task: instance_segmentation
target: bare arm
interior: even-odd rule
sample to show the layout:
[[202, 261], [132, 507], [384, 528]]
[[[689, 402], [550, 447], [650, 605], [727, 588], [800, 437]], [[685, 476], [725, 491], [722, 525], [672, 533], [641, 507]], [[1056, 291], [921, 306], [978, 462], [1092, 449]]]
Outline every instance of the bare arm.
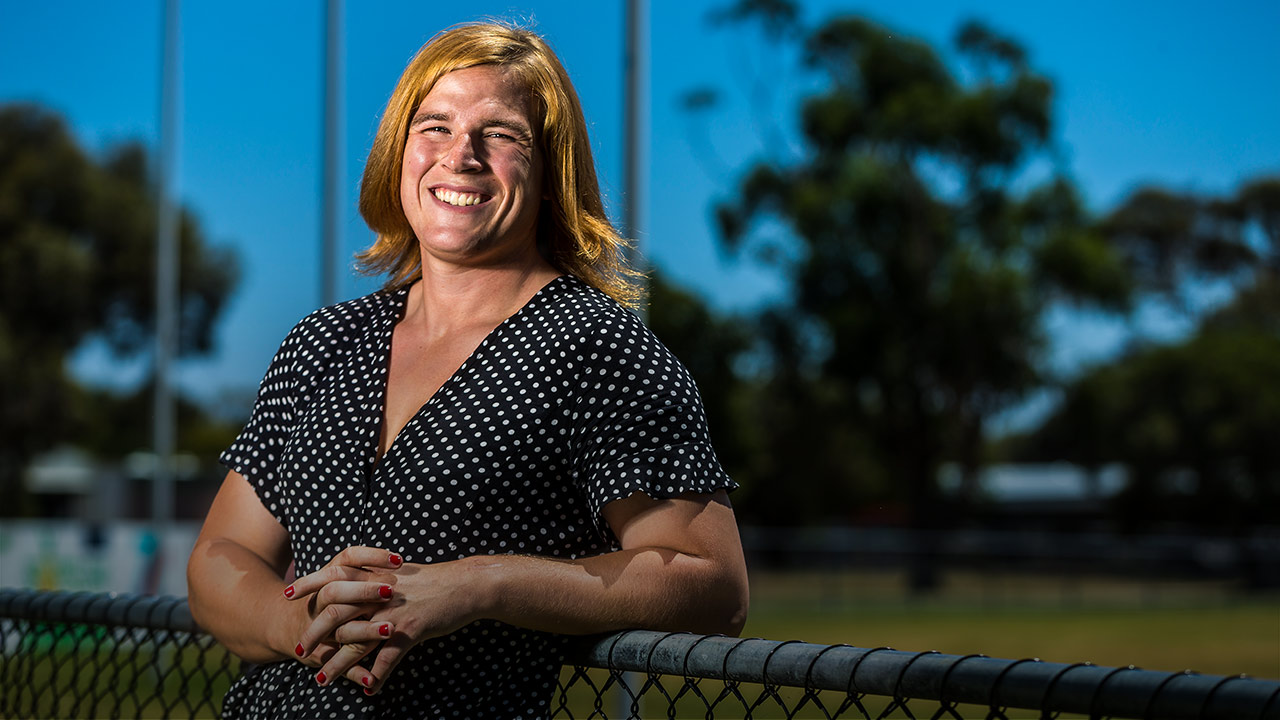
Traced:
[[[301, 632], [315, 620], [315, 603], [289, 603], [292, 586], [286, 587], [284, 575], [292, 558], [288, 533], [268, 511], [244, 477], [232, 470], [226, 477], [210, 509], [189, 560], [187, 574], [190, 609], [196, 622], [234, 653], [251, 662], [260, 663], [301, 658], [296, 648]], [[334, 566], [332, 577], [334, 588], [357, 587], [351, 596], [376, 608], [386, 602], [382, 584], [366, 582], [375, 574], [401, 565], [399, 557], [378, 548], [359, 547], [348, 550], [358, 556], [360, 568]], [[388, 623], [349, 622], [346, 641], [370, 650], [391, 630]], [[331, 638], [323, 638], [323, 643], [301, 661], [318, 668], [338, 651]]]
[[487, 556], [474, 559], [481, 587], [488, 586], [490, 611], [484, 615], [530, 629], [577, 634], [632, 628], [738, 634], [745, 623], [748, 601], [746, 568], [734, 518], [724, 491], [711, 495], [688, 495], [660, 502], [640, 493], [607, 505], [602, 512], [620, 541], [621, 551], [568, 562], [519, 556]]
[[[692, 494], [668, 500], [654, 500], [640, 493], [609, 504], [603, 511], [623, 549], [600, 556], [570, 560], [510, 555], [478, 556], [453, 562], [425, 565], [409, 564], [376, 580], [393, 585], [392, 599], [372, 615], [373, 622], [390, 622], [396, 630], [376, 656], [371, 680], [380, 686], [409, 648], [427, 638], [444, 635], [478, 619], [494, 619], [529, 629], [578, 634], [637, 627], [655, 629], [737, 634], [745, 622], [748, 600], [746, 571], [736, 525], [724, 491], [709, 495]], [[361, 617], [369, 609], [353, 595], [361, 590], [353, 583], [338, 586], [323, 572], [297, 580], [298, 598], [315, 593], [321, 607], [344, 609], [321, 613], [300, 639], [307, 651], [333, 632], [338, 642], [344, 642], [344, 622]], [[347, 671], [363, 652], [341, 652], [324, 665], [325, 676], [332, 679]]]
[[289, 603], [282, 593], [285, 584], [283, 576], [291, 560], [287, 533], [261, 502], [246, 480], [238, 473], [231, 470], [222, 484], [195, 544], [187, 569], [189, 604], [195, 621], [236, 654], [252, 662], [268, 662], [294, 656], [290, 650], [296, 642], [282, 636], [280, 618], [297, 616], [306, 606]]

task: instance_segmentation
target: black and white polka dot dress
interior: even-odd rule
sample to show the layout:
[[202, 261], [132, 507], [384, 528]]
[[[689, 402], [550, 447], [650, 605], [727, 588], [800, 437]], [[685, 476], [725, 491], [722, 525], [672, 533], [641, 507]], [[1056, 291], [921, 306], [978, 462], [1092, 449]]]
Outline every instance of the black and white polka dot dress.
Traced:
[[[711, 450], [700, 400], [689, 374], [632, 313], [576, 278], [562, 275], [538, 292], [521, 310], [498, 326], [404, 428], [380, 461], [377, 456], [393, 327], [403, 316], [408, 290], [374, 294], [320, 310], [300, 322], [283, 342], [262, 384], [251, 420], [221, 461], [246, 477], [268, 509], [289, 532], [298, 576], [316, 571], [347, 546], [368, 545], [399, 552], [410, 563], [442, 562], [478, 554], [516, 553], [567, 558], [595, 555], [617, 549], [616, 540], [599, 514], [604, 504], [639, 491], [656, 498], [734, 487]], [[291, 660], [258, 667], [232, 687], [224, 702], [225, 717], [528, 718], [546, 717], [566, 638], [483, 620], [414, 648], [373, 698], [345, 679], [319, 688], [312, 669]]]

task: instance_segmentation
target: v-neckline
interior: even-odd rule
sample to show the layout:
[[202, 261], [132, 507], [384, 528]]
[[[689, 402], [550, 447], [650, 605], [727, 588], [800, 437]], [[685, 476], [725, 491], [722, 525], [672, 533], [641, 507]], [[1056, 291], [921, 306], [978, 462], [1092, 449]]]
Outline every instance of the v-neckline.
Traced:
[[376, 409], [377, 417], [372, 438], [373, 456], [370, 475], [375, 474], [396, 450], [409, 429], [420, 421], [441, 395], [451, 386], [457, 384], [469, 370], [475, 358], [492, 343], [497, 335], [532, 308], [555, 286], [570, 275], [558, 275], [539, 288], [524, 304], [490, 330], [436, 390], [408, 419], [388, 444], [384, 453], [381, 443], [382, 434], [387, 422], [387, 391], [389, 386], [393, 336], [396, 328], [405, 316], [410, 288], [405, 287], [395, 293], [390, 322], [384, 327], [379, 340], [383, 372], [376, 376], [376, 400], [373, 404]]

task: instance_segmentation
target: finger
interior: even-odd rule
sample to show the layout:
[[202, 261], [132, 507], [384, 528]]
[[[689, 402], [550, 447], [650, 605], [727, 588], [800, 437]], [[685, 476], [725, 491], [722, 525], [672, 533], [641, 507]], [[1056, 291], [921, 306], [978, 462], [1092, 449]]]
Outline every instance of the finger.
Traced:
[[370, 671], [361, 665], [357, 664], [347, 671], [345, 677], [350, 680], [362, 686], [366, 694], [372, 695], [376, 680]]
[[303, 632], [298, 643], [302, 648], [301, 656], [305, 656], [311, 652], [313, 648], [321, 642], [327, 640], [337, 628], [350, 621], [360, 618], [370, 610], [365, 606], [338, 604], [330, 604], [321, 609], [312, 622]]
[[[339, 677], [347, 676], [359, 660], [369, 653], [377, 644], [371, 642], [340, 646], [336, 653], [331, 656], [314, 676], [315, 682], [320, 685], [328, 685]], [[360, 675], [356, 675], [355, 681], [360, 683]]]
[[336, 629], [334, 633], [334, 640], [340, 644], [348, 644], [364, 642], [381, 642], [387, 640], [392, 634], [394, 627], [390, 622], [380, 621], [365, 621], [355, 620], [344, 624]]
[[[358, 662], [354, 664], [345, 672], [344, 677], [350, 681], [360, 685], [364, 690], [366, 694], [372, 695], [376, 682], [376, 678], [368, 668]], [[373, 643], [356, 643], [357, 646], [368, 648], [361, 659], [367, 659], [368, 653], [373, 651], [377, 646], [377, 642]]]
[[338, 581], [327, 584], [316, 594], [316, 606], [314, 610], [318, 611], [331, 604], [377, 604], [384, 603], [393, 597], [394, 591], [391, 584], [374, 579], [362, 581]]
[[338, 564], [356, 567], [397, 569], [403, 564], [403, 558], [399, 554], [386, 549], [363, 546], [351, 546], [341, 551], [330, 561], [330, 565]]
[[413, 644], [411, 639], [406, 633], [393, 633], [390, 639], [382, 645], [375, 657], [371, 672], [373, 676], [373, 688], [366, 687], [365, 694], [372, 695], [379, 691], [399, 663]]
[[284, 596], [291, 600], [303, 598], [321, 589], [330, 583], [365, 579], [368, 573], [362, 569], [343, 565], [330, 565], [318, 571], [300, 577], [284, 589]]
[[325, 662], [338, 650], [338, 645], [328, 642], [321, 642], [309, 653], [304, 653], [301, 643], [295, 649], [295, 653], [299, 662], [310, 667], [317, 668], [322, 667]]
[[400, 554], [383, 549], [361, 546], [353, 546], [345, 549], [332, 558], [322, 569], [299, 578], [283, 591], [286, 598], [293, 599], [302, 597], [317, 590], [329, 582], [360, 579], [362, 568], [397, 569], [403, 565], [403, 559]]

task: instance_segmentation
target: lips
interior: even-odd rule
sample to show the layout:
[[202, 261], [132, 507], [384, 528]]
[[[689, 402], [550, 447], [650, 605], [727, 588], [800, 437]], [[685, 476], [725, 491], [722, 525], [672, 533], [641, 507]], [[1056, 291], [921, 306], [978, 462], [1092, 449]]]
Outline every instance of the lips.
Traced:
[[444, 188], [433, 188], [431, 193], [439, 200], [449, 205], [461, 207], [473, 206], [479, 204], [488, 200], [490, 196], [475, 192], [457, 191]]

